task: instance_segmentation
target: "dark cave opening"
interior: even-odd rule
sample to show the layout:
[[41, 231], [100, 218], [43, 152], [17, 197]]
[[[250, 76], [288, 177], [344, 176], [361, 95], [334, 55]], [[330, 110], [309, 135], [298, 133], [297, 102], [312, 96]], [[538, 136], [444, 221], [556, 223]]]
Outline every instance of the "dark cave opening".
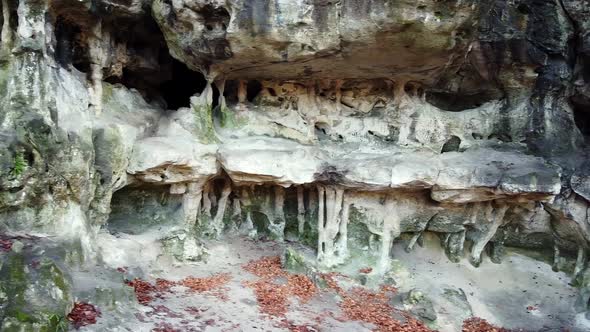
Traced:
[[314, 126], [316, 137], [320, 140], [328, 140], [330, 136], [330, 128], [328, 124], [323, 122], [317, 122]]
[[90, 70], [90, 62], [88, 50], [88, 47], [82, 35], [82, 28], [60, 16], [56, 19], [55, 28], [56, 45], [55, 50], [55, 59], [62, 67], [67, 68], [73, 67], [80, 72], [89, 74]]
[[[148, 103], [155, 102], [168, 109], [177, 109], [183, 107], [190, 107], [190, 97], [203, 92], [207, 83], [203, 74], [190, 69], [184, 64], [171, 56], [163, 35], [158, 26], [151, 16], [147, 15], [139, 20], [126, 22], [103, 20], [103, 31], [111, 31], [110, 38], [114, 41], [113, 45], [106, 47], [103, 51], [111, 55], [103, 69], [104, 81], [111, 84], [121, 84], [130, 89], [136, 89]], [[88, 42], [84, 28], [77, 25], [66, 17], [59, 15], [55, 19], [55, 38], [56, 42], [55, 55], [56, 62], [66, 69], [74, 68], [88, 75], [91, 73]]]
[[247, 86], [247, 99], [249, 102], [253, 102], [258, 95], [259, 95], [262, 90], [262, 85], [259, 81], [251, 80], [253, 81], [248, 81]]
[[452, 152], [458, 152], [460, 148], [461, 143], [461, 139], [458, 137], [453, 135], [446, 141], [441, 150], [441, 153]]
[[454, 112], [458, 112], [479, 107], [488, 102], [498, 98], [501, 96], [497, 96], [492, 93], [483, 92], [472, 94], [467, 94], [443, 92], [428, 91], [426, 95], [426, 101], [431, 104], [443, 110]]
[[[170, 79], [164, 82], [160, 87], [160, 92], [167, 105], [167, 109], [177, 109], [183, 107], [190, 107], [190, 97], [198, 93], [202, 93], [206, 86], [207, 82], [203, 74], [191, 70], [183, 63], [175, 59], [171, 59], [170, 72]], [[214, 95], [214, 104], [216, 103], [216, 99]], [[214, 92], [217, 90], [215, 87]]]
[[228, 80], [230, 81], [226, 81], [224, 89], [224, 96], [227, 104], [233, 105], [238, 103], [238, 90], [239, 82], [235, 80]]
[[574, 117], [575, 123], [578, 128], [587, 142], [590, 138], [590, 106], [586, 105], [577, 104], [573, 104]]
[[[9, 1], [7, 2], [9, 9], [8, 8], [9, 16], [9, 22], [8, 27], [10, 28], [12, 35], [13, 40], [18, 28], [18, 15], [17, 11], [18, 3], [17, 1]], [[3, 27], [4, 23], [4, 17], [3, 12], [2, 3], [0, 3], [0, 27]]]

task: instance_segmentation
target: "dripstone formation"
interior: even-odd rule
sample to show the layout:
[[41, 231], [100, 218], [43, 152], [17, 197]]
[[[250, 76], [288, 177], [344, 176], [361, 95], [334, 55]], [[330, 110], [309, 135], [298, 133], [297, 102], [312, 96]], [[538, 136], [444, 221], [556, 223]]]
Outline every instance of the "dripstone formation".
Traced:
[[[371, 278], [383, 281], [391, 270], [397, 242], [410, 250], [434, 233], [450, 262], [468, 261], [474, 266], [499, 263], [509, 248], [523, 248], [551, 259], [555, 271], [566, 270], [579, 293], [571, 300], [581, 318], [590, 310], [590, 271], [587, 257], [590, 244], [590, 161], [586, 144], [590, 136], [590, 0], [581, 0], [126, 0], [2, 0], [0, 60], [0, 239], [12, 242], [12, 248], [0, 252], [0, 331], [50, 331], [78, 298], [68, 271], [107, 263], [120, 233], [137, 234], [156, 229], [161, 251], [180, 265], [200, 261], [213, 254], [205, 243], [212, 239], [223, 242], [236, 235], [300, 244], [314, 251], [307, 264], [318, 270], [335, 270], [358, 258], [371, 263]], [[31, 261], [42, 269], [30, 269]]]

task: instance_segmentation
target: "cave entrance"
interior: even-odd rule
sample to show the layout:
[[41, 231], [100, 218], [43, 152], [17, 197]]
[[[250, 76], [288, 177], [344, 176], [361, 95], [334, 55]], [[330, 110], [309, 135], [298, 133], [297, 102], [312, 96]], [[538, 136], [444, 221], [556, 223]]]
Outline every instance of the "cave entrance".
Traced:
[[87, 42], [83, 36], [81, 27], [61, 16], [58, 16], [56, 20], [55, 27], [56, 44], [55, 55], [56, 60], [62, 67], [67, 68], [73, 67], [80, 72], [87, 74], [90, 72], [90, 61]]
[[436, 91], [428, 91], [426, 94], [426, 101], [440, 109], [451, 112], [460, 112], [465, 110], [477, 108], [490, 101], [501, 98], [502, 96], [492, 93], [482, 92], [470, 94], [452, 93]]
[[111, 233], [140, 234], [150, 231], [157, 231], [163, 227], [170, 227], [174, 226], [177, 220], [181, 220], [183, 215], [182, 204], [182, 195], [174, 195], [170, 194], [170, 185], [142, 185], [138, 186], [129, 186], [117, 191], [113, 194], [110, 207], [111, 211], [105, 228]]
[[[103, 17], [103, 33], [109, 33], [114, 45], [111, 46], [115, 53], [109, 58], [109, 62], [102, 68], [104, 81], [111, 84], [121, 84], [128, 88], [137, 90], [147, 102], [155, 102], [165, 108], [175, 110], [182, 107], [190, 107], [190, 97], [203, 92], [207, 83], [204, 75], [200, 72], [191, 70], [183, 63], [172, 57], [162, 32], [157, 24], [149, 14], [136, 21], [110, 20], [107, 16]], [[79, 26], [73, 21], [64, 15], [57, 14], [55, 18], [55, 37], [57, 42], [55, 56], [57, 62], [63, 67], [69, 70], [74, 68], [83, 73], [90, 74], [90, 61], [86, 27]]]
[[206, 86], [207, 82], [203, 74], [191, 70], [183, 63], [175, 59], [171, 58], [171, 64], [169, 65], [170, 75], [170, 79], [164, 82], [161, 86], [160, 91], [168, 109], [177, 109], [183, 107], [190, 107], [190, 97], [198, 93], [202, 93]]
[[254, 81], [248, 81], [247, 86], [247, 100], [251, 103], [253, 103], [255, 99], [261, 92], [263, 88], [262, 84], [258, 81], [252, 80]]

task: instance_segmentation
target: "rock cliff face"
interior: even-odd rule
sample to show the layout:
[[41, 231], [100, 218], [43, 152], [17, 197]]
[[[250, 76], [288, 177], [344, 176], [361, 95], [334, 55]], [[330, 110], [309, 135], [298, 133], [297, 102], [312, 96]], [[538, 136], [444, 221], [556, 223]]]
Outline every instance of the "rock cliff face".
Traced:
[[[123, 245], [119, 235], [154, 231], [162, 253], [181, 264], [213, 255], [205, 243], [210, 239], [229, 242], [234, 234], [303, 244], [314, 250], [314, 259], [307, 263], [320, 270], [338, 269], [357, 259], [369, 261], [375, 278], [384, 278], [392, 271], [393, 245], [401, 242], [409, 250], [434, 233], [451, 263], [467, 260], [474, 265], [500, 263], [507, 247], [528, 249], [552, 257], [554, 270], [566, 269], [580, 293], [570, 301], [579, 314], [590, 310], [590, 269], [586, 269], [590, 238], [590, 166], [586, 142], [590, 134], [590, 0], [365, 0], [2, 0], [0, 67], [0, 234], [5, 241], [25, 244], [0, 252], [0, 330], [48, 330], [71, 308], [72, 296], [67, 272], [85, 266], [131, 264], [113, 249]], [[24, 290], [24, 283], [37, 281], [38, 291], [53, 294], [42, 304]], [[37, 260], [57, 278], [23, 268], [26, 261]], [[51, 255], [42, 255], [30, 246], [45, 246]], [[574, 325], [560, 327], [583, 329], [583, 314]]]

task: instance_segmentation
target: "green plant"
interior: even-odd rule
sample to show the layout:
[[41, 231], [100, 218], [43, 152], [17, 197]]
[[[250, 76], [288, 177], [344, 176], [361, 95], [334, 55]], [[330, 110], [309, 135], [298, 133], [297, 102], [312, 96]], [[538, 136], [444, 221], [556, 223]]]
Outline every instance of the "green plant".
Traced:
[[22, 174], [27, 166], [27, 164], [24, 158], [24, 156], [22, 152], [17, 152], [14, 158], [13, 162], [13, 166], [11, 171], [11, 175], [15, 177], [16, 177]]
[[53, 314], [49, 316], [49, 323], [50, 331], [55, 332], [64, 332], [68, 331], [68, 324], [67, 320], [65, 320], [63, 316]]

